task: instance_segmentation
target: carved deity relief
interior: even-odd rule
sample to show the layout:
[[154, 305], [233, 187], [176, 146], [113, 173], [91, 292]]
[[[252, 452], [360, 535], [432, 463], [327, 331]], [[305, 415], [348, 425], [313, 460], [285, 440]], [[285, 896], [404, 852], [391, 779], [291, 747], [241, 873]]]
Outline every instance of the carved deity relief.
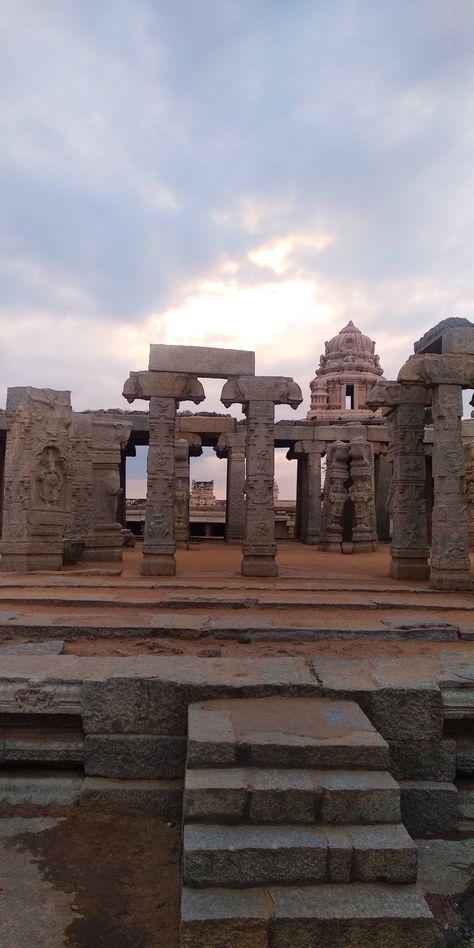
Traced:
[[59, 506], [63, 499], [65, 476], [65, 460], [61, 456], [59, 451], [56, 447], [48, 446], [43, 449], [39, 458], [36, 477], [37, 487], [37, 496], [40, 502], [48, 506]]

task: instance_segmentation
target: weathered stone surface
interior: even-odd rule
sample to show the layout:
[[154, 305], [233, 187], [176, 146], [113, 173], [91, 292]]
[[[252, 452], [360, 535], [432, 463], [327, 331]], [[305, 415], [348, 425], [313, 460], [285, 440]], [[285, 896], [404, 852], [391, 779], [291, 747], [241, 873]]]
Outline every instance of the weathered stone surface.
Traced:
[[319, 775], [322, 791], [322, 823], [394, 823], [400, 819], [400, 797], [399, 788], [393, 777], [384, 772], [352, 771], [321, 771]]
[[420, 682], [416, 687], [381, 687], [373, 692], [370, 699], [370, 709], [366, 709], [369, 718], [374, 726], [387, 741], [412, 740], [432, 741], [441, 739], [443, 731], [443, 711], [441, 691], [435, 687]]
[[[237, 696], [244, 698], [272, 695], [318, 695], [322, 688], [303, 660], [283, 658], [275, 659], [240, 659], [179, 657], [164, 656], [154, 662], [150, 655], [128, 662], [123, 659], [108, 665], [108, 670], [94, 675], [87, 668], [99, 669], [103, 666], [95, 660], [84, 666], [84, 680], [82, 688], [82, 709], [84, 728], [87, 733], [122, 733], [176, 735], [185, 735], [187, 730], [188, 705], [196, 701]], [[120, 674], [119, 668], [126, 670], [127, 677], [113, 677], [115, 670]]]
[[458, 816], [458, 791], [454, 784], [437, 782], [421, 781], [400, 781], [402, 818], [404, 824], [410, 833], [417, 835], [444, 833], [452, 832], [456, 829]]
[[183, 880], [185, 885], [203, 886], [238, 886], [247, 887], [283, 883], [305, 884], [323, 882], [326, 877], [327, 853], [327, 839], [319, 829], [299, 826], [236, 826], [192, 824], [184, 827], [183, 844]]
[[456, 739], [456, 769], [459, 774], [464, 775], [474, 775], [474, 737], [462, 737]]
[[269, 914], [269, 900], [266, 891], [261, 889], [230, 890], [226, 889], [195, 889], [184, 887], [182, 891], [181, 906], [181, 948], [240, 948], [268, 948], [267, 926]]
[[470, 781], [466, 787], [462, 782], [458, 789], [458, 815], [460, 819], [474, 821], [474, 789]]
[[372, 446], [362, 435], [351, 439], [349, 447], [349, 466], [351, 485], [348, 490], [349, 497], [353, 505], [352, 542], [353, 553], [374, 551], [378, 548], [375, 504], [374, 457], [374, 451]]
[[470, 388], [474, 388], [474, 355], [468, 354], [426, 354], [411, 356], [400, 370], [398, 374], [398, 381], [431, 386], [442, 385], [460, 386]]
[[345, 505], [349, 497], [346, 485], [349, 475], [349, 444], [339, 441], [335, 441], [328, 446], [326, 457], [326, 475], [324, 487], [322, 517], [319, 547], [322, 550], [341, 552], [343, 535], [343, 513]]
[[69, 475], [70, 433], [72, 415], [69, 392], [23, 387], [15, 387], [7, 390], [7, 442], [5, 458], [2, 539], [0, 543], [0, 570], [7, 571], [58, 570], [62, 565], [64, 529], [68, 521], [71, 502]]
[[2, 733], [0, 737], [0, 761], [6, 763], [19, 763], [23, 764], [36, 763], [56, 765], [60, 766], [81, 764], [84, 756], [84, 741], [81, 733], [72, 729], [42, 730], [37, 728], [15, 727], [2, 728]]
[[416, 840], [419, 854], [419, 866], [418, 881], [421, 891], [429, 894], [446, 896], [459, 894], [465, 892], [472, 883], [472, 867], [474, 863], [474, 838], [453, 840], [435, 839]]
[[35, 641], [16, 643], [13, 642], [0, 646], [0, 654], [6, 654], [56, 655], [60, 655], [64, 648], [64, 640], [53, 639], [46, 641]]
[[84, 751], [85, 774], [120, 779], [161, 778], [175, 778], [183, 775], [186, 752], [186, 742], [182, 737], [120, 734], [96, 734], [86, 736]]
[[226, 516], [226, 541], [232, 543], [243, 543], [245, 535], [245, 467], [246, 429], [242, 428], [234, 434], [222, 434], [219, 438], [216, 451], [219, 457], [227, 456]]
[[242, 768], [213, 769], [207, 770], [187, 769], [183, 806], [185, 819], [206, 822], [242, 822], [245, 817], [245, 822], [262, 823], [312, 823], [319, 817], [321, 808], [321, 793], [316, 772], [300, 770], [265, 770]]
[[163, 373], [190, 373], [203, 378], [228, 378], [232, 376], [249, 375], [255, 375], [255, 355], [254, 351], [208, 347], [158, 344], [150, 344], [149, 369]]
[[136, 399], [149, 400], [154, 397], [172, 398], [178, 401], [193, 401], [196, 405], [203, 401], [205, 397], [204, 389], [194, 373], [190, 374], [178, 373], [141, 371], [139, 372], [130, 372], [129, 379], [124, 383], [123, 396], [130, 402]]
[[290, 699], [279, 697], [250, 700], [207, 702], [191, 706], [189, 710], [188, 766], [199, 767], [240, 765], [264, 767], [307, 768], [352, 768], [385, 769], [388, 762], [388, 748], [384, 740], [374, 729], [358, 706], [352, 702], [327, 701], [319, 699]]
[[270, 891], [274, 912], [272, 948], [321, 948], [396, 948], [434, 948], [437, 942], [437, 930], [431, 913], [420, 891], [414, 886], [375, 885], [354, 883], [349, 885], [328, 885], [317, 887], [272, 887]]
[[80, 772], [55, 770], [48, 771], [43, 769], [33, 772], [22, 767], [16, 769], [3, 767], [0, 776], [0, 805], [5, 804], [11, 807], [20, 807], [25, 805], [42, 808], [46, 806], [69, 806], [75, 803], [79, 798], [83, 783], [83, 777]]
[[300, 405], [303, 399], [300, 387], [291, 377], [271, 376], [243, 376], [229, 380], [224, 386], [220, 399], [227, 408], [236, 403], [246, 405], [254, 401], [272, 402], [274, 405], [283, 404], [289, 405], [295, 409]]
[[474, 355], [474, 324], [469, 326], [461, 326], [449, 329], [443, 336], [442, 341], [442, 353], [461, 353]]
[[410, 883], [416, 881], [417, 852], [416, 847], [403, 826], [390, 824], [371, 827], [356, 826], [338, 827], [279, 825], [239, 826], [196, 824], [187, 824], [184, 829], [183, 850], [183, 876], [185, 885], [206, 886], [246, 886], [296, 883], [302, 885], [323, 883], [327, 881], [353, 881]]
[[466, 317], [448, 317], [429, 329], [419, 340], [414, 343], [414, 351], [416, 354], [427, 353], [441, 353], [443, 350], [443, 343], [444, 339], [452, 329], [467, 328], [472, 327], [472, 323]]
[[452, 738], [439, 741], [390, 741], [390, 772], [396, 780], [420, 780], [450, 782], [455, 779], [456, 769], [456, 743]]
[[83, 780], [79, 801], [81, 806], [90, 808], [97, 813], [121, 812], [132, 814], [146, 814], [167, 821], [179, 821], [181, 817], [182, 793], [182, 781], [169, 779], [140, 779], [119, 780], [88, 776]]

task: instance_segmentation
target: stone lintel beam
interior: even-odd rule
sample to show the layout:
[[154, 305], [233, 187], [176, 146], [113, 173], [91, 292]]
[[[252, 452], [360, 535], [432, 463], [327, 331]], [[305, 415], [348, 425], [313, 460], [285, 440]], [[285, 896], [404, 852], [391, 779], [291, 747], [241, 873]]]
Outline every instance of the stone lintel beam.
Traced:
[[255, 375], [255, 353], [247, 350], [239, 350], [210, 347], [176, 345], [150, 344], [149, 370], [171, 373], [182, 373], [195, 375], [204, 378], [227, 378], [235, 376]]
[[424, 355], [415, 355], [410, 357], [401, 369], [398, 375], [398, 381], [418, 385], [435, 386], [440, 384], [457, 385], [466, 388], [474, 388], [474, 355], [468, 354], [435, 354], [429, 353]]
[[383, 408], [390, 409], [404, 403], [426, 404], [427, 400], [424, 390], [421, 386], [413, 385], [401, 384], [401, 382], [381, 380], [377, 382], [369, 394], [367, 400], [367, 405], [372, 409]]
[[320, 441], [309, 441], [296, 441], [292, 449], [296, 455], [315, 453], [324, 453], [326, 449], [326, 442]]
[[246, 427], [242, 426], [236, 433], [224, 433], [220, 435], [217, 444], [214, 448], [216, 455], [221, 459], [226, 457], [232, 453], [241, 453], [245, 456], [245, 450], [247, 431]]
[[442, 342], [442, 354], [459, 353], [474, 355], [474, 325], [469, 326], [460, 326], [449, 330], [443, 335]]
[[148, 400], [153, 397], [165, 398], [173, 398], [177, 401], [191, 401], [198, 404], [204, 400], [205, 394], [202, 384], [195, 375], [180, 373], [147, 371], [132, 372], [124, 385], [123, 392], [123, 397], [130, 403], [137, 399]]
[[220, 399], [227, 408], [236, 403], [246, 405], [250, 402], [263, 401], [272, 401], [275, 405], [286, 404], [295, 409], [300, 405], [303, 399], [300, 387], [291, 377], [255, 376], [241, 376], [225, 382]]
[[189, 432], [181, 432], [178, 428], [177, 437], [177, 441], [181, 440], [187, 443], [190, 456], [197, 457], [202, 455], [202, 438], [195, 433]]

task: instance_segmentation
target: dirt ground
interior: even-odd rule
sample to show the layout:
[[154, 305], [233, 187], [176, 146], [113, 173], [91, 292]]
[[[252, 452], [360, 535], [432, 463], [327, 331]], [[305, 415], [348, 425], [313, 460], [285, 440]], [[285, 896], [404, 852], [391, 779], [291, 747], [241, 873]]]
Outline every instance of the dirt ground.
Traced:
[[[149, 817], [97, 814], [77, 806], [67, 816], [41, 832], [25, 832], [12, 836], [7, 842], [7, 849], [21, 850], [27, 856], [33, 857], [42, 878], [59, 891], [72, 894], [74, 918], [64, 930], [64, 948], [178, 948], [178, 925], [180, 878], [180, 828]], [[27, 935], [20, 948], [34, 948]], [[19, 948], [3, 941], [2, 948]], [[40, 903], [37, 920], [41, 921], [42, 907]], [[38, 887], [38, 901], [41, 902], [41, 883]], [[21, 872], [17, 883], [21, 886]]]

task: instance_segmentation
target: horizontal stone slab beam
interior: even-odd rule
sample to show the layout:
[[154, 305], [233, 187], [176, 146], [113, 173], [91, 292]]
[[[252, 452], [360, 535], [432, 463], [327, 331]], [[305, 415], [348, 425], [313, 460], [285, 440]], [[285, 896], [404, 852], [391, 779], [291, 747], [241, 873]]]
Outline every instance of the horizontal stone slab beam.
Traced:
[[468, 388], [474, 388], [474, 355], [468, 354], [430, 354], [411, 356], [401, 369], [398, 375], [398, 381], [421, 385], [433, 386], [441, 384], [456, 385]]
[[176, 345], [150, 344], [149, 369], [154, 371], [167, 372], [187, 373], [205, 378], [228, 378], [232, 376], [255, 375], [255, 353], [251, 351], [208, 347]]
[[383, 380], [376, 383], [370, 392], [367, 399], [367, 405], [371, 408], [376, 409], [380, 407], [396, 407], [401, 404], [407, 403], [426, 404], [428, 401], [423, 388], [417, 385], [402, 385], [400, 382]]
[[252, 401], [269, 401], [275, 404], [287, 404], [296, 409], [301, 403], [303, 399], [300, 387], [291, 377], [258, 376], [241, 376], [230, 380], [224, 385], [221, 396], [221, 400], [226, 407], [236, 404], [247, 404]]
[[123, 387], [123, 396], [127, 401], [132, 402], [136, 399], [148, 400], [153, 397], [166, 397], [173, 398], [179, 401], [191, 401], [198, 404], [204, 400], [205, 394], [203, 387], [196, 376], [183, 373], [138, 371], [140, 372], [131, 372]]

